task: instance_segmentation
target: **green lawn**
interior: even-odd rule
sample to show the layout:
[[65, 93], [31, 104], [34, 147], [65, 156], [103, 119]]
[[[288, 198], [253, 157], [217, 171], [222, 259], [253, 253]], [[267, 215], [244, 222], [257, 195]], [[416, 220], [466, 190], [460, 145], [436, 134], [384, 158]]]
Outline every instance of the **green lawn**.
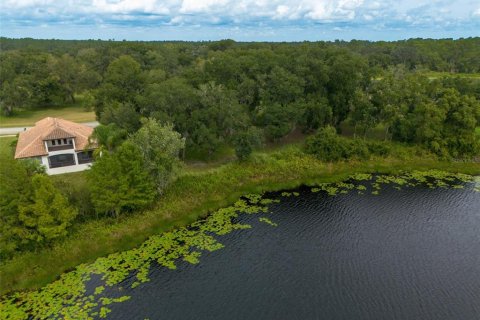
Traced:
[[10, 137], [1, 137], [0, 135], [0, 154], [2, 155], [4, 154], [13, 156], [13, 148], [10, 146], [12, 142], [16, 140], [18, 138], [9, 136]]
[[88, 122], [96, 120], [94, 111], [85, 111], [82, 106], [74, 105], [76, 106], [56, 107], [52, 107], [36, 110], [22, 110], [16, 111], [14, 115], [8, 117], [0, 116], [0, 127], [12, 127], [33, 126], [35, 122], [47, 117], [57, 117], [76, 122]]

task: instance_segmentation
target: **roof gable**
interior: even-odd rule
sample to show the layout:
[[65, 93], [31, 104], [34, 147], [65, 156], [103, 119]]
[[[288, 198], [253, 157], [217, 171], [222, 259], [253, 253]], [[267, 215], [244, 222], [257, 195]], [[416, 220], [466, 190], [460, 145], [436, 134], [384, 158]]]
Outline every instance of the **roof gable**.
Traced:
[[72, 133], [62, 128], [58, 127], [54, 127], [51, 131], [45, 134], [44, 134], [43, 138], [44, 142], [46, 140], [60, 139], [67, 138], [75, 138], [75, 135]]

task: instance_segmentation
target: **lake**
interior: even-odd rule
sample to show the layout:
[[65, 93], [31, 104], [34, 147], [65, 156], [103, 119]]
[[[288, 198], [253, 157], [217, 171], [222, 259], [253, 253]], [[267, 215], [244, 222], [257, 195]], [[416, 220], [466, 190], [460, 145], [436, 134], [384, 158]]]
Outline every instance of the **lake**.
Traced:
[[238, 219], [253, 226], [249, 230], [237, 230], [218, 238], [226, 247], [212, 252], [204, 252], [198, 265], [179, 261], [176, 270], [159, 267], [152, 267], [149, 276], [151, 280], [131, 290], [132, 277], [114, 289], [131, 296], [130, 300], [111, 306], [110, 319], [381, 319], [480, 319], [480, 194], [471, 188], [459, 189], [428, 188], [424, 186], [409, 187], [398, 190], [387, 184], [378, 194], [352, 192], [330, 196], [323, 192], [312, 192], [307, 187], [296, 190], [300, 195], [286, 197], [276, 193], [266, 195], [282, 201], [269, 205], [270, 213], [262, 214], [278, 226], [260, 222], [257, 215], [241, 214]]

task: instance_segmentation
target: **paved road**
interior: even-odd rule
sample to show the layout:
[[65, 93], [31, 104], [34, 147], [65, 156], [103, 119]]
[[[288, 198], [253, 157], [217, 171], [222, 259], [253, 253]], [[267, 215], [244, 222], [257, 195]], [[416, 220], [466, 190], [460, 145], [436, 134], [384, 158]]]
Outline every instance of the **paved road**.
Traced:
[[[15, 135], [31, 127], [27, 126], [29, 127], [16, 127], [4, 128], [0, 128], [0, 136], [9, 135]], [[94, 128], [98, 126], [99, 124], [99, 122], [95, 121], [91, 122], [85, 122], [81, 124], [83, 124]]]

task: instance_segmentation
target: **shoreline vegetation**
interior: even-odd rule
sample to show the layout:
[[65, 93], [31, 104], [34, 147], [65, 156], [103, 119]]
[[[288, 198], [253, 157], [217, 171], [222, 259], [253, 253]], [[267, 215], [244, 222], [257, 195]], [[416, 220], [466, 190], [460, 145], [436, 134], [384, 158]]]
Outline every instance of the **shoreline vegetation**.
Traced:
[[0, 265], [1, 295], [14, 291], [37, 289], [55, 280], [62, 274], [84, 263], [89, 263], [100, 257], [116, 252], [126, 251], [138, 246], [153, 235], [157, 235], [175, 228], [185, 226], [219, 209], [233, 204], [243, 195], [293, 189], [302, 185], [313, 186], [323, 183], [340, 182], [357, 173], [397, 174], [404, 172], [435, 170], [472, 175], [480, 175], [480, 164], [472, 162], [454, 162], [442, 161], [418, 148], [395, 144], [395, 151], [387, 157], [376, 157], [363, 161], [353, 160], [334, 163], [325, 163], [310, 155], [303, 153], [300, 145], [288, 145], [269, 152], [255, 152], [247, 162], [232, 162], [202, 169], [187, 167], [177, 180], [169, 185], [160, 199], [146, 210], [125, 215], [119, 218], [104, 218], [75, 225], [69, 237], [48, 247], [40, 248], [33, 252], [21, 253]]

